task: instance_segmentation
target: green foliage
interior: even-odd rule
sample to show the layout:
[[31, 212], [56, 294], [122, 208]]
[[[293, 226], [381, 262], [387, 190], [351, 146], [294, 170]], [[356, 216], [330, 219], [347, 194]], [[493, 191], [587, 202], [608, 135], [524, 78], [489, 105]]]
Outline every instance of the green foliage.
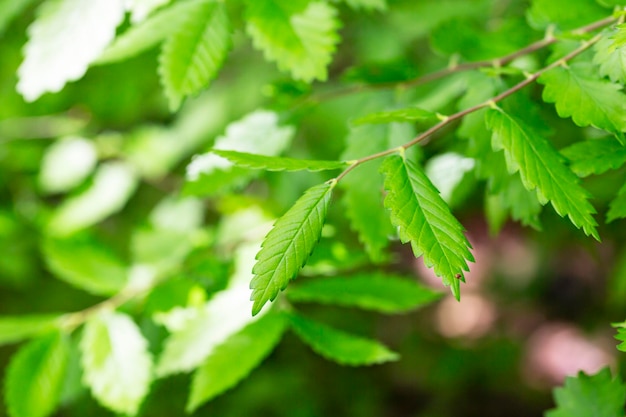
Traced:
[[4, 316], [0, 317], [0, 345], [18, 342], [31, 337], [54, 330], [60, 323], [60, 316], [56, 315], [29, 315], [25, 316]]
[[622, 186], [617, 193], [617, 194], [610, 204], [610, 208], [607, 214], [607, 223], [611, 222], [617, 219], [626, 218], [626, 186]]
[[570, 162], [570, 167], [574, 173], [581, 177], [586, 177], [590, 175], [598, 175], [610, 170], [618, 169], [626, 163], [626, 148], [612, 138], [598, 139], [578, 142], [560, 151]]
[[604, 10], [593, 0], [581, 0], [576, 2], [576, 7], [571, 7], [571, 3], [566, 0], [533, 0], [532, 5], [527, 14], [528, 18], [530, 24], [539, 29], [545, 29], [551, 24], [557, 25], [560, 29], [565, 30], [572, 29], [601, 18], [606, 15], [606, 10]]
[[582, 372], [576, 377], [567, 377], [564, 387], [555, 389], [554, 395], [558, 408], [547, 412], [545, 417], [580, 417], [587, 416], [610, 417], [618, 417], [623, 415], [624, 404], [626, 400], [626, 387], [619, 378], [612, 378], [610, 370], [606, 368], [594, 375], [589, 376]]
[[388, 123], [397, 122], [419, 122], [423, 124], [427, 124], [435, 122], [438, 120], [438, 116], [430, 111], [418, 108], [409, 108], [405, 109], [393, 110], [373, 113], [356, 119], [351, 122], [355, 125]]
[[220, 150], [216, 149], [211, 152], [226, 159], [238, 166], [254, 169], [261, 169], [269, 171], [302, 171], [300, 170], [312, 171], [335, 170], [345, 168], [350, 164], [347, 162], [335, 161], [304, 160], [282, 157], [274, 157], [227, 150]]

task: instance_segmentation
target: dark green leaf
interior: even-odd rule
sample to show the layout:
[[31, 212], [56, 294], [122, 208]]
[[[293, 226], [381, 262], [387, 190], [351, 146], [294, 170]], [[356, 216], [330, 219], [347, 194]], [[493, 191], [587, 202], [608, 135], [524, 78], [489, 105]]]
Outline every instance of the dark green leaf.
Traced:
[[617, 219], [626, 218], [626, 184], [621, 187], [616, 196], [610, 203], [610, 208], [607, 214], [607, 224]]
[[560, 151], [570, 162], [570, 167], [579, 177], [586, 177], [590, 175], [598, 175], [610, 170], [618, 169], [626, 163], [626, 147], [622, 145], [612, 138], [604, 138], [578, 142]]

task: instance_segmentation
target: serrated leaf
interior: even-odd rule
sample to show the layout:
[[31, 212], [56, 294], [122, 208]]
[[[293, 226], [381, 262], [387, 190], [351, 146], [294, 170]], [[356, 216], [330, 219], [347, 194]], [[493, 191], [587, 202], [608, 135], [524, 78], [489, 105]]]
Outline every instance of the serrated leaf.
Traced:
[[213, 352], [197, 370], [194, 374], [191, 384], [191, 389], [186, 408], [187, 412], [191, 413], [204, 403], [236, 385], [254, 370], [271, 352], [281, 339], [287, 324], [284, 316], [279, 313], [270, 312], [258, 320], [246, 326], [242, 330], [226, 339], [221, 345], [217, 346]]
[[426, 305], [440, 298], [442, 294], [424, 286], [413, 280], [386, 273], [379, 273], [375, 272], [348, 277], [337, 277], [312, 279], [291, 287], [287, 293], [289, 300], [293, 302], [315, 302], [358, 308], [386, 313], [403, 313]]
[[626, 147], [622, 145], [612, 138], [605, 138], [601, 139], [595, 139], [578, 142], [568, 147], [561, 150], [561, 153], [571, 162], [570, 167], [579, 177], [586, 177], [590, 175], [598, 175], [610, 170], [618, 169], [626, 163]]
[[83, 381], [90, 389], [93, 395], [101, 405], [117, 413], [136, 414], [142, 401], [147, 394], [152, 380], [152, 361], [147, 342], [141, 333], [138, 327], [130, 317], [124, 314], [115, 312], [105, 312], [87, 321], [85, 326], [80, 345], [82, 355]]
[[57, 333], [43, 338], [34, 340], [22, 347], [12, 358], [9, 364], [6, 375], [6, 401], [10, 417], [46, 417], [53, 413], [59, 403], [70, 352], [69, 343], [65, 336]]
[[25, 315], [23, 316], [0, 316], [0, 346], [6, 344], [14, 343], [52, 330], [59, 327], [61, 315]]
[[542, 206], [537, 197], [537, 193], [526, 189], [518, 173], [512, 175], [508, 175], [501, 189], [496, 193], [494, 197], [499, 198], [503, 207], [510, 213], [512, 219], [519, 222], [523, 225], [532, 227], [537, 230], [542, 230], [541, 224], [539, 218], [542, 208]]
[[542, 97], [545, 102], [554, 103], [560, 117], [571, 117], [575, 124], [582, 127], [590, 125], [607, 131], [616, 135], [623, 144], [625, 140], [623, 132], [626, 131], [626, 96], [622, 91], [622, 86], [594, 77], [595, 69], [587, 63], [571, 64], [568, 68], [560, 67], [555, 68], [543, 74], [538, 81], [545, 86]]
[[[615, 339], [621, 342], [617, 345], [617, 349], [623, 352], [626, 352], [626, 328], [622, 327], [618, 327], [617, 330], [619, 332], [615, 335]], [[619, 324], [618, 326], [623, 326], [623, 324]], [[615, 324], [614, 327], [617, 327]]]
[[102, 65], [117, 62], [131, 58], [143, 52], [155, 47], [163, 41], [181, 29], [181, 26], [185, 24], [191, 14], [197, 9], [199, 4], [207, 2], [204, 0], [189, 0], [184, 2], [177, 2], [170, 6], [159, 11], [144, 21], [137, 25], [132, 26], [115, 39], [103, 52], [94, 63], [96, 65]]
[[237, 166], [254, 169], [260, 169], [270, 171], [300, 171], [304, 170], [313, 172], [318, 171], [343, 169], [348, 167], [350, 163], [343, 161], [309, 160], [281, 157], [269, 156], [233, 151], [216, 149], [211, 152], [228, 160]]
[[356, 126], [366, 124], [376, 124], [397, 122], [401, 123], [403, 122], [418, 123], [426, 125], [434, 123], [440, 120], [438, 115], [430, 111], [419, 108], [404, 108], [406, 109], [391, 110], [372, 113], [362, 117], [352, 120], [352, 124]]
[[28, 29], [29, 38], [24, 48], [24, 60], [18, 70], [19, 79], [17, 89], [27, 101], [34, 101], [44, 93], [60, 91], [67, 82], [77, 80], [84, 75], [90, 63], [94, 61], [114, 38], [116, 28], [124, 16], [123, 0], [48, 0], [42, 4], [38, 10], [37, 17]]
[[377, 341], [350, 334], [292, 313], [289, 317], [291, 327], [301, 340], [311, 347], [313, 351], [327, 359], [336, 362], [341, 365], [356, 366], [379, 364], [400, 359], [399, 355]]
[[609, 223], [617, 219], [626, 218], [626, 185], [622, 186], [618, 192], [616, 197], [611, 201], [609, 206], [610, 208], [607, 214], [607, 218], [606, 222]]
[[599, 65], [598, 73], [602, 76], [608, 76], [614, 83], [626, 83], [626, 47], [622, 46], [618, 47], [613, 47], [614, 41], [613, 37], [616, 33], [615, 29], [604, 33], [602, 37], [594, 46], [595, 54], [593, 60], [594, 64]]
[[42, 250], [47, 266], [58, 278], [78, 288], [97, 295], [113, 295], [122, 289], [126, 283], [127, 279], [126, 265], [116, 257], [113, 252], [96, 241], [82, 238], [74, 239], [62, 239], [48, 238], [43, 241]]
[[376, 10], [383, 11], [387, 9], [387, 5], [386, 0], [342, 0], [352, 8], [357, 10], [361, 9], [370, 10]]
[[451, 286], [451, 291], [458, 300], [460, 296], [460, 281], [464, 281], [464, 272], [470, 270], [466, 262], [475, 260], [470, 251], [471, 246], [463, 232], [463, 228], [423, 171], [417, 164], [398, 155], [392, 155], [384, 160], [381, 170], [385, 177], [384, 187], [388, 192], [384, 204], [391, 212], [391, 221], [397, 228], [402, 243], [410, 242], [416, 257], [423, 255], [425, 265], [433, 268], [436, 275], [442, 278], [444, 285]]
[[272, 229], [267, 235], [257, 256], [257, 262], [252, 270], [255, 275], [250, 284], [252, 291], [251, 299], [254, 303], [251, 314], [256, 315], [268, 301], [273, 301], [279, 292], [285, 289], [290, 280], [295, 278], [300, 269], [304, 265], [320, 238], [335, 181], [315, 186], [307, 190], [304, 194], [282, 217], [277, 220]]
[[576, 227], [582, 228], [586, 235], [590, 235], [599, 240], [598, 232], [596, 228], [597, 224], [593, 217], [595, 210], [588, 200], [589, 196], [588, 192], [579, 185], [579, 181], [575, 174], [563, 164], [562, 158], [549, 142], [540, 136], [531, 128], [522, 121], [506, 113], [500, 109], [490, 109], [486, 114], [486, 121], [492, 132], [492, 145], [494, 150], [504, 150], [507, 166], [511, 173], [519, 171], [524, 186], [529, 190], [536, 190], [540, 203], [544, 204], [549, 201], [560, 216], [567, 216]]
[[613, 43], [611, 47], [614, 48], [620, 48], [625, 45], [626, 45], [626, 24], [623, 23], [616, 26], [616, 31], [614, 35], [613, 36]]
[[308, 82], [315, 80], [325, 81], [327, 77], [327, 68], [339, 39], [337, 32], [339, 26], [336, 9], [325, 2], [319, 1], [297, 0], [246, 0], [246, 30], [253, 40], [255, 47], [263, 51], [267, 59], [276, 62], [280, 70], [289, 71], [294, 78]]
[[9, 24], [27, 8], [35, 1], [33, 0], [0, 0], [0, 36], [4, 33]]
[[208, 86], [209, 82], [215, 78], [232, 46], [230, 21], [224, 3], [213, 0], [205, 0], [197, 3], [197, 7], [190, 11], [188, 18], [182, 25], [181, 29], [170, 36], [163, 45], [163, 49], [159, 59], [159, 74], [172, 111], [178, 109], [183, 99], [188, 96], [196, 94]]
[[[275, 156], [283, 152], [289, 145], [294, 134], [294, 129], [289, 126], [280, 126], [278, 115], [273, 112], [261, 110], [249, 114], [240, 120], [232, 123], [226, 128], [225, 135], [217, 138], [213, 148], [219, 150], [228, 150], [251, 153], [269, 156]], [[233, 188], [240, 187], [248, 183], [254, 176], [256, 172], [233, 166], [230, 161], [211, 152], [203, 154], [195, 155], [187, 168], [184, 191], [189, 194], [212, 195]]]
[[566, 30], [573, 29], [607, 16], [607, 12], [593, 0], [577, 0], [573, 8], [571, 0], [533, 0], [530, 8], [527, 13], [529, 23], [535, 28], [541, 30], [546, 29], [549, 25], [554, 24], [558, 26], [561, 30]]
[[613, 378], [609, 369], [605, 368], [598, 373], [590, 376], [580, 371], [577, 377], [567, 377], [564, 386], [553, 391], [557, 408], [546, 412], [545, 417], [622, 417], [624, 413], [624, 403], [626, 399], [626, 387], [619, 377]]

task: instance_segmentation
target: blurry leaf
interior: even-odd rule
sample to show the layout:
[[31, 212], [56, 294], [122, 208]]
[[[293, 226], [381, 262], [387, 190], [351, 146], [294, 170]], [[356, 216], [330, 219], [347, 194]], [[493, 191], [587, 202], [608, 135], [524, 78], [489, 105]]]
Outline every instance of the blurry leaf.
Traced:
[[[198, 4], [206, 3], [206, 0], [191, 0], [183, 2], [176, 2], [171, 6], [159, 11], [147, 19], [136, 26], [132, 26], [115, 39], [104, 51], [94, 63], [99, 65], [113, 63], [131, 58], [145, 51], [155, 47], [177, 31], [180, 31], [183, 24], [188, 20], [191, 13], [198, 8]], [[136, 5], [143, 0], [134, 0]], [[164, 0], [157, 0], [161, 2]]]
[[301, 0], [246, 0], [246, 28], [254, 43], [255, 47], [263, 51], [267, 59], [276, 62], [280, 70], [289, 71], [294, 78], [308, 82], [316, 79], [323, 81], [327, 79], [327, 67], [331, 60], [331, 56], [339, 39], [337, 32], [339, 25], [336, 15], [336, 10], [326, 2]]
[[608, 7], [622, 6], [626, 5], [626, 2], [623, 0], [597, 0], [598, 3], [603, 6]]
[[14, 19], [18, 16], [36, 0], [0, 0], [0, 38], [6, 29], [11, 23], [13, 19]]
[[36, 19], [28, 29], [29, 39], [24, 48], [25, 58], [18, 71], [19, 78], [17, 89], [27, 101], [34, 101], [44, 93], [60, 91], [67, 82], [77, 80], [83, 76], [91, 62], [95, 60], [114, 37], [116, 28], [124, 16], [123, 0], [48, 0], [42, 4], [38, 10]]
[[325, 304], [333, 304], [350, 307], [355, 307], [387, 313], [403, 313], [428, 304], [440, 298], [442, 294], [425, 287], [413, 280], [385, 273], [376, 273], [365, 273], [350, 277], [335, 277], [311, 279], [291, 287], [287, 293], [288, 298], [293, 302], [317, 302]]
[[197, 3], [197, 7], [189, 11], [188, 19], [182, 24], [182, 29], [172, 34], [165, 42], [159, 60], [159, 73], [172, 111], [177, 110], [185, 97], [196, 94], [208, 86], [209, 82], [215, 78], [225, 59], [231, 47], [231, 28], [225, 5], [221, 2], [210, 0], [205, 0]]
[[460, 282], [464, 280], [464, 272], [470, 270], [466, 262], [475, 260], [470, 251], [471, 246], [463, 232], [463, 227], [453, 215], [439, 193], [418, 165], [400, 155], [393, 155], [386, 158], [380, 168], [385, 177], [385, 189], [389, 192], [385, 198], [385, 207], [389, 209], [392, 223], [397, 227], [400, 238], [403, 243], [410, 242], [416, 258], [423, 255], [425, 266], [433, 268], [436, 275], [442, 278], [444, 285], [451, 286], [451, 291], [458, 300], [460, 296]]
[[440, 120], [437, 114], [420, 108], [405, 108], [407, 109], [392, 110], [373, 113], [356, 119], [352, 120], [353, 125], [373, 124], [397, 122], [411, 122], [423, 124], [425, 125], [432, 124]]
[[132, 169], [123, 162], [108, 162], [101, 165], [96, 172], [91, 186], [81, 194], [67, 198], [53, 214], [48, 227], [50, 232], [55, 235], [68, 235], [97, 223], [112, 214], [122, 209], [135, 190], [137, 183], [137, 179]]
[[532, 5], [527, 13], [529, 23], [536, 29], [542, 30], [547, 28], [551, 24], [555, 24], [562, 30], [568, 30], [576, 28], [600, 19], [607, 16], [608, 12], [598, 5], [595, 0], [577, 0], [574, 5], [570, 0], [532, 0]]
[[626, 184], [621, 187], [617, 193], [617, 195], [610, 203], [610, 208], [607, 214], [606, 222], [609, 223], [617, 219], [626, 218]]
[[356, 9], [375, 10], [383, 11], [387, 9], [387, 5], [386, 0], [342, 0], [352, 8]]
[[462, 155], [452, 152], [448, 152], [436, 156], [428, 160], [425, 167], [425, 172], [435, 188], [439, 191], [441, 197], [447, 204], [451, 203], [453, 195], [458, 186], [462, 183], [464, 177], [474, 169], [475, 165], [474, 159], [465, 157]]
[[613, 43], [611, 47], [612, 48], [620, 48], [626, 45], [626, 24], [622, 23], [623, 24], [620, 24], [615, 27], [616, 31], [612, 38], [613, 38]]
[[284, 316], [279, 313], [270, 312], [231, 336], [218, 346], [213, 351], [196, 371], [193, 376], [190, 395], [187, 404], [187, 412], [191, 413], [204, 403], [227, 390], [233, 387], [250, 374], [271, 352], [280, 340], [287, 324]]
[[39, 174], [39, 184], [43, 191], [50, 193], [66, 192], [81, 184], [94, 168], [97, 162], [97, 151], [92, 141], [77, 137], [73, 137], [61, 140], [48, 147], [42, 161], [42, 165]]
[[599, 74], [602, 76], [608, 76], [614, 83], [626, 83], [626, 46], [613, 47], [614, 40], [613, 37], [616, 33], [615, 29], [604, 33], [601, 39], [594, 46], [595, 54], [593, 59], [593, 63], [599, 66]]
[[[249, 114], [239, 121], [231, 123], [226, 129], [225, 135], [216, 139], [214, 149], [221, 150], [230, 150], [271, 156], [275, 156], [283, 152], [290, 144], [295, 130], [291, 127], [278, 125], [278, 117], [276, 113], [260, 110]], [[187, 167], [185, 191], [191, 194], [205, 194], [209, 195], [235, 187], [244, 185], [253, 178], [255, 172], [232, 166], [231, 162], [211, 152], [203, 154], [195, 155]]]
[[131, 15], [131, 22], [137, 23], [142, 21], [156, 9], [170, 2], [172, 0], [126, 0], [126, 8], [130, 11]]
[[519, 222], [523, 225], [532, 227], [537, 230], [542, 230], [539, 218], [542, 208], [536, 193], [526, 189], [519, 175], [517, 174], [509, 174], [505, 180], [503, 187], [496, 192], [492, 197], [499, 200], [500, 205], [505, 211], [510, 213], [512, 219]]
[[486, 121], [493, 134], [492, 139], [493, 150], [504, 150], [507, 165], [510, 173], [519, 171], [524, 186], [529, 190], [537, 189], [537, 195], [540, 203], [544, 204], [549, 201], [560, 216], [567, 216], [575, 226], [584, 230], [585, 234], [590, 235], [599, 240], [598, 232], [596, 228], [597, 224], [593, 217], [595, 210], [588, 200], [590, 194], [579, 185], [578, 177], [562, 163], [562, 158], [549, 142], [540, 136], [529, 126], [520, 120], [506, 113], [500, 109], [490, 109], [486, 114]]
[[86, 322], [80, 346], [82, 354], [82, 364], [84, 371], [84, 383], [90, 388], [93, 395], [101, 405], [117, 413], [136, 414], [142, 401], [147, 394], [152, 380], [152, 359], [148, 349], [148, 344], [137, 326], [130, 317], [124, 314], [115, 312], [105, 312], [91, 319]]
[[334, 170], [347, 168], [349, 164], [344, 161], [335, 161], [309, 160], [280, 157], [267, 156], [241, 152], [215, 149], [212, 152], [228, 160], [237, 166], [254, 169], [260, 169], [270, 171], [313, 171]]
[[579, 177], [586, 177], [590, 175], [598, 175], [610, 170], [618, 169], [626, 163], [626, 147], [620, 144], [613, 138], [605, 138], [601, 139], [595, 139], [578, 142], [568, 147], [561, 150], [561, 153], [571, 162], [570, 167]]
[[120, 291], [127, 282], [127, 267], [111, 250], [95, 240], [80, 238], [59, 239], [48, 238], [43, 241], [42, 250], [48, 268], [60, 279], [78, 288], [97, 295], [112, 295]]
[[62, 335], [57, 333], [43, 338], [34, 340], [22, 347], [12, 358], [7, 369], [5, 382], [6, 390], [6, 401], [10, 417], [45, 417], [51, 415], [55, 410], [59, 402], [69, 356], [69, 341]]
[[285, 289], [290, 280], [294, 279], [307, 260], [320, 238], [330, 200], [331, 194], [336, 182], [319, 184], [311, 188], [278, 220], [263, 242], [261, 251], [256, 255], [257, 261], [252, 271], [255, 275], [250, 284], [252, 291], [251, 299], [254, 303], [252, 310], [253, 315], [258, 314], [266, 302], [275, 300], [278, 292]]
[[133, 261], [142, 264], [149, 265], [154, 268], [160, 273], [165, 274], [175, 271], [188, 254], [193, 248], [192, 234], [188, 232], [164, 229], [139, 228], [132, 233], [131, 242], [131, 250]]
[[204, 209], [203, 204], [200, 200], [192, 197], [185, 197], [167, 196], [154, 208], [150, 215], [150, 223], [157, 229], [169, 230], [183, 232], [192, 232], [202, 226]]
[[334, 361], [341, 365], [356, 366], [379, 364], [400, 359], [399, 355], [378, 342], [373, 340], [349, 334], [332, 328], [326, 325], [292, 313], [289, 317], [291, 327], [301, 340], [311, 347], [313, 351], [327, 359]]
[[217, 293], [203, 307], [193, 307], [185, 309], [175, 309], [158, 319], [169, 328], [171, 334], [165, 342], [164, 349], [160, 356], [156, 370], [157, 376], [162, 377], [175, 373], [191, 371], [199, 366], [227, 339], [255, 320], [249, 313], [250, 304], [248, 284], [255, 255], [258, 250], [258, 244], [250, 244], [238, 248], [236, 255], [236, 264], [235, 273], [228, 287], [224, 290]]
[[560, 117], [571, 117], [578, 127], [593, 126], [607, 131], [616, 135], [622, 143], [626, 142], [623, 132], [626, 131], [626, 95], [621, 91], [623, 86], [599, 79], [594, 76], [595, 68], [583, 63], [579, 64], [571, 64], [567, 68], [557, 67], [543, 74], [538, 81], [545, 85], [542, 97], [545, 102], [554, 103]]
[[61, 316], [57, 315], [25, 315], [23, 316], [0, 316], [0, 345], [8, 344], [17, 342], [51, 331], [59, 326]]
[[626, 387], [621, 381], [619, 377], [612, 379], [609, 368], [605, 368], [595, 375], [589, 376], [581, 371], [577, 377], [566, 377], [564, 387], [556, 388], [553, 393], [558, 408], [546, 412], [545, 417], [622, 417], [624, 413], [624, 403], [626, 399]]

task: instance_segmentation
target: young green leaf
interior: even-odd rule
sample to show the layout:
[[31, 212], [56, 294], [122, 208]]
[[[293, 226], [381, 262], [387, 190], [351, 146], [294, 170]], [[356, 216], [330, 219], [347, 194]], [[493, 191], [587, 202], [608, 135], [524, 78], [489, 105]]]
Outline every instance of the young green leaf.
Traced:
[[419, 108], [407, 108], [405, 109], [391, 110], [373, 113], [367, 115], [356, 119], [352, 120], [352, 124], [356, 126], [366, 124], [376, 124], [398, 122], [405, 122], [418, 123], [426, 125], [435, 123], [440, 120], [438, 115], [430, 111]]
[[557, 408], [546, 412], [545, 417], [587, 417], [591, 416], [604, 417], [622, 417], [624, 413], [624, 405], [626, 398], [626, 387], [618, 377], [612, 378], [609, 368], [605, 368], [598, 373], [590, 376], [580, 371], [577, 377], [567, 377], [564, 387], [554, 389], [554, 396]]
[[152, 377], [152, 361], [147, 342], [136, 325], [128, 315], [115, 312], [106, 312], [91, 319], [86, 323], [80, 345], [82, 356], [83, 380], [100, 404], [115, 412], [133, 415], [137, 413], [141, 403], [148, 392]]
[[159, 11], [144, 21], [137, 25], [131, 27], [115, 39], [104, 51], [94, 63], [94, 65], [102, 65], [122, 61], [133, 57], [156, 46], [169, 37], [181, 29], [200, 4], [206, 3], [206, 0], [191, 0], [183, 2], [177, 2], [170, 6]]
[[616, 339], [622, 343], [618, 344], [617, 349], [623, 352], [626, 352], [626, 328], [621, 326], [623, 326], [623, 324], [619, 324], [613, 326], [618, 328], [617, 329], [618, 333], [615, 335], [615, 339]]
[[350, 307], [354, 307], [386, 313], [403, 313], [421, 307], [439, 299], [442, 294], [432, 290], [418, 283], [414, 280], [384, 273], [374, 272], [376, 273], [365, 273], [350, 277], [335, 277], [312, 279], [291, 287], [286, 293], [291, 302], [317, 302], [325, 304], [332, 304]]
[[321, 323], [311, 320], [299, 315], [293, 314], [290, 316], [290, 324], [295, 333], [314, 351], [325, 358], [336, 362], [341, 365], [356, 366], [379, 364], [400, 359], [399, 355], [377, 341], [353, 335], [333, 328]]
[[613, 39], [613, 43], [610, 48], [620, 48], [626, 45], [626, 24], [622, 23], [622, 24], [616, 26], [615, 31], [616, 29], [616, 31], [612, 38]]
[[463, 228], [423, 171], [417, 164], [398, 155], [394, 155], [385, 159], [380, 169], [385, 177], [384, 187], [388, 192], [384, 204], [391, 212], [391, 221], [397, 228], [402, 243], [410, 242], [416, 257], [423, 255], [425, 264], [433, 268], [436, 275], [442, 278], [444, 285], [449, 286], [456, 299], [460, 299], [460, 281], [464, 281], [464, 272], [470, 270], [466, 261], [475, 261], [470, 251], [471, 246], [463, 232]]
[[316, 79], [323, 81], [327, 78], [327, 66], [331, 61], [331, 57], [339, 38], [337, 32], [339, 26], [336, 9], [326, 2], [302, 0], [246, 0], [246, 28], [256, 47], [263, 51], [268, 60], [276, 61], [279, 68], [284, 71], [289, 71], [294, 78], [308, 82]]
[[617, 219], [626, 218], [626, 184], [619, 189], [616, 197], [611, 201], [609, 206], [610, 208], [607, 214], [606, 222], [609, 223]]
[[0, 316], [0, 346], [6, 344], [14, 343], [52, 330], [59, 327], [61, 315], [25, 315], [23, 316]]
[[300, 269], [304, 265], [320, 238], [332, 191], [337, 182], [333, 181], [315, 186], [306, 191], [302, 197], [278, 220], [263, 242], [261, 251], [257, 254], [257, 262], [252, 270], [255, 275], [250, 284], [252, 291], [251, 299], [254, 303], [252, 310], [253, 315], [258, 314], [267, 301], [274, 301], [279, 291], [285, 289], [290, 280], [295, 278]]
[[593, 59], [593, 63], [600, 66], [598, 70], [601, 76], [608, 76], [614, 83], [622, 83], [626, 82], [626, 47], [622, 46], [618, 47], [613, 47], [614, 40], [613, 37], [616, 33], [615, 29], [605, 32], [602, 37], [594, 46], [595, 54]]
[[27, 101], [34, 101], [44, 93], [60, 91], [67, 82], [79, 79], [84, 75], [90, 63], [94, 61], [114, 37], [116, 28], [124, 16], [124, 5], [122, 0], [50, 0], [43, 3], [38, 10], [37, 17], [28, 29], [29, 39], [24, 48], [25, 59], [18, 70], [19, 79], [17, 89]]
[[622, 145], [612, 138], [604, 138], [578, 142], [568, 147], [561, 150], [561, 152], [570, 162], [570, 167], [574, 173], [581, 177], [586, 177], [590, 175], [598, 175], [610, 170], [618, 169], [626, 163], [626, 147]]
[[607, 11], [598, 5], [595, 0], [577, 0], [573, 8], [571, 0], [533, 0], [531, 8], [527, 12], [528, 21], [535, 28], [541, 30], [546, 29], [549, 25], [554, 24], [558, 26], [560, 30], [568, 30], [573, 29], [602, 18], [607, 15]]
[[386, 0], [342, 0], [347, 4], [354, 9], [377, 10], [382, 11], [387, 9], [387, 5]]
[[584, 230], [585, 234], [590, 235], [599, 240], [598, 232], [596, 228], [597, 224], [593, 217], [595, 210], [588, 200], [589, 196], [588, 192], [580, 186], [577, 176], [563, 164], [562, 158], [549, 142], [540, 136], [530, 127], [520, 120], [506, 113], [500, 109], [490, 109], [486, 114], [486, 121], [492, 132], [492, 145], [494, 150], [504, 150], [507, 165], [510, 172], [519, 172], [524, 186], [529, 190], [536, 190], [540, 203], [544, 204], [549, 201], [560, 216], [567, 216], [575, 226]]
[[589, 64], [585, 63], [572, 64], [566, 68], [562, 67], [555, 68], [543, 74], [538, 81], [545, 86], [542, 97], [545, 102], [555, 103], [556, 109], [560, 117], [571, 117], [575, 124], [582, 127], [590, 125], [597, 128], [605, 130], [616, 135], [622, 143], [626, 141], [623, 134], [626, 130], [626, 95], [621, 91], [623, 86], [595, 77], [596, 69]]
[[7, 370], [5, 383], [6, 387], [5, 395], [10, 417], [46, 417], [53, 413], [59, 403], [70, 352], [69, 343], [65, 336], [57, 333], [42, 338], [34, 340], [24, 346], [12, 357]]
[[187, 404], [187, 411], [191, 413], [204, 403], [233, 387], [252, 372], [271, 352], [281, 339], [287, 324], [283, 314], [270, 312], [227, 339], [212, 352], [194, 374], [191, 384], [191, 390]]
[[189, 17], [178, 31], [168, 38], [164, 44], [162, 53], [159, 59], [159, 73], [172, 111], [178, 109], [183, 99], [187, 96], [195, 94], [207, 87], [208, 83], [216, 77], [232, 45], [230, 23], [224, 3], [213, 0], [206, 0], [198, 3], [196, 8], [190, 11]]
[[283, 157], [268, 156], [235, 151], [214, 149], [212, 152], [228, 160], [237, 166], [254, 169], [260, 169], [270, 171], [300, 171], [304, 170], [313, 172], [318, 171], [343, 169], [349, 166], [349, 162], [341, 161], [309, 160], [298, 159]]

